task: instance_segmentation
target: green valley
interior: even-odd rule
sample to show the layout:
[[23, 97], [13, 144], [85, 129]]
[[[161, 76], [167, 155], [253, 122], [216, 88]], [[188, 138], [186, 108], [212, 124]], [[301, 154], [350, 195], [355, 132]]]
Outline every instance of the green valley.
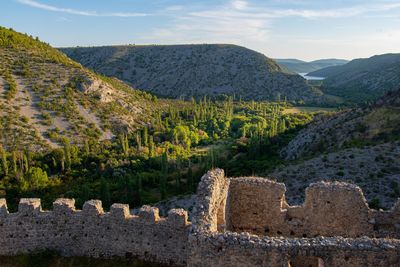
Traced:
[[214, 166], [224, 167], [229, 174], [252, 174], [272, 169], [280, 160], [278, 152], [302, 126], [311, 121], [313, 114], [303, 113], [288, 114], [284, 111], [291, 106], [286, 102], [267, 102], [247, 101], [226, 96], [212, 99], [206, 96], [197, 100], [193, 98], [189, 101], [161, 99], [144, 92], [136, 90], [116, 79], [99, 75], [81, 66], [46, 44], [27, 36], [1, 27], [0, 31], [2, 60], [1, 135], [0, 195], [8, 200], [12, 209], [20, 197], [40, 196], [47, 208], [55, 198], [63, 197], [75, 198], [79, 207], [88, 199], [100, 198], [106, 207], [115, 202], [129, 203], [133, 206], [139, 206], [145, 203], [153, 203], [172, 196], [194, 192], [199, 178], [203, 172]]

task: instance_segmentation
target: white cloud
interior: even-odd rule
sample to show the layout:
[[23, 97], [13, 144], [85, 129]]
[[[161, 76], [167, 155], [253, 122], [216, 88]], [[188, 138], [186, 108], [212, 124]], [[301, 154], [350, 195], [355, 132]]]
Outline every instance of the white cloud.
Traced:
[[123, 12], [109, 13], [99, 13], [95, 11], [85, 11], [67, 8], [63, 8], [45, 4], [32, 0], [15, 0], [18, 2], [22, 4], [41, 9], [56, 12], [66, 13], [68, 14], [85, 16], [106, 17], [136, 17], [145, 16], [148, 14], [140, 13], [127, 13]]
[[157, 28], [149, 35], [142, 38], [148, 42], [157, 42], [156, 40], [166, 43], [175, 43], [179, 42], [186, 43], [226, 43], [243, 44], [244, 41], [249, 44], [255, 42], [255, 43], [264, 42], [268, 39], [268, 35], [270, 27], [269, 22], [264, 16], [258, 16], [247, 10], [249, 7], [247, 1], [229, 1], [228, 3], [211, 10], [198, 11], [178, 12], [170, 14], [173, 21], [172, 25]]
[[169, 6], [164, 10], [169, 11], [179, 11], [184, 9], [184, 6], [180, 5], [172, 5], [174, 6]]
[[248, 7], [248, 3], [247, 1], [239, 0], [234, 0], [236, 1], [232, 1], [231, 4], [233, 8], [239, 10], [243, 10], [247, 8]]
[[58, 17], [56, 20], [62, 22], [69, 21], [71, 20], [65, 17]]
[[344, 58], [349, 59], [371, 57], [369, 56], [387, 53], [398, 53], [398, 47], [400, 47], [400, 30], [396, 29], [374, 30], [367, 34], [363, 33], [352, 34], [351, 38], [344, 38], [339, 36], [317, 37], [292, 36], [292, 41], [286, 45], [281, 43], [278, 46], [276, 43], [272, 43], [269, 47], [270, 51], [273, 51], [275, 57], [288, 57], [301, 58], [307, 60], [313, 60], [326, 57]]
[[[356, 36], [344, 37], [344, 35], [333, 35], [328, 40], [320, 35], [320, 39], [311, 35], [307, 40], [307, 34], [301, 37], [302, 31], [299, 31], [300, 37], [290, 36], [283, 32], [277, 32], [277, 28], [273, 28], [277, 19], [297, 17], [305, 19], [330, 20], [345, 18], [359, 18], [373, 15], [380, 16], [396, 13], [400, 7], [400, 3], [375, 2], [364, 4], [357, 4], [328, 9], [308, 8], [303, 1], [297, 1], [302, 3], [303, 8], [288, 8], [273, 6], [264, 3], [256, 4], [249, 1], [229, 0], [224, 4], [210, 7], [206, 6], [186, 7], [181, 10], [172, 11], [166, 15], [171, 19], [167, 24], [153, 29], [149, 34], [138, 39], [146, 43], [164, 43], [168, 44], [185, 43], [229, 43], [241, 45], [263, 52], [269, 55], [275, 54], [285, 55], [292, 51], [305, 58], [315, 53], [312, 57], [319, 57], [328, 54], [340, 57], [351, 58], [352, 53], [358, 56], [362, 54], [368, 55], [368, 52], [376, 51], [383, 47], [377, 44], [383, 40], [387, 41], [384, 47], [391, 51], [394, 45], [399, 43], [395, 40], [397, 32], [375, 35], [367, 40], [359, 38]], [[274, 1], [291, 2], [296, 0], [276, 0]], [[364, 48], [357, 50], [357, 46]], [[366, 48], [369, 44], [370, 49]]]

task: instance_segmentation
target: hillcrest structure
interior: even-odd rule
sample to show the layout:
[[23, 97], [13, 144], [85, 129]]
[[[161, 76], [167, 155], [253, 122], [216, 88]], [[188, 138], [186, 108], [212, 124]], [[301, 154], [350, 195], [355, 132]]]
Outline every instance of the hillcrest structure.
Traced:
[[104, 212], [100, 201], [92, 200], [85, 203], [82, 210], [76, 210], [74, 200], [68, 199], [59, 199], [54, 202], [53, 211], [42, 211], [39, 199], [21, 199], [17, 213], [9, 213], [5, 199], [0, 199], [0, 255], [13, 255], [44, 250], [58, 251], [63, 256], [115, 257], [133, 257], [176, 266], [275, 266], [279, 267], [364, 266], [400, 266], [400, 201], [389, 211], [378, 211], [369, 208], [360, 187], [351, 184], [318, 182], [310, 185], [307, 189], [304, 203], [300, 206], [291, 206], [286, 203], [285, 197], [286, 185], [263, 178], [246, 177], [240, 178], [226, 178], [222, 169], [213, 169], [203, 176], [198, 187], [196, 204], [193, 211], [192, 222], [188, 221], [187, 211], [180, 209], [172, 209], [166, 218], [160, 217], [157, 208], [143, 205], [138, 215], [131, 215], [128, 204], [113, 204], [109, 212]]

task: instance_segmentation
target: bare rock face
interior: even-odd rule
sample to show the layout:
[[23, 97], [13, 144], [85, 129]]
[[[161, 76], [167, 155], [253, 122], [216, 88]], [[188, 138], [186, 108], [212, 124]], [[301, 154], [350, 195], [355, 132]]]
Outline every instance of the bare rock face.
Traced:
[[100, 100], [100, 102], [106, 103], [111, 102], [113, 101], [113, 97], [112, 97], [114, 89], [110, 86], [107, 84], [96, 78], [87, 76], [88, 77], [83, 78], [83, 81], [78, 84], [78, 89], [84, 93], [86, 94], [95, 96], [96, 98]]
[[215, 96], [222, 94], [240, 96], [244, 99], [265, 100], [287, 99], [296, 101], [317, 102], [321, 101], [321, 93], [312, 89], [301, 76], [285, 71], [276, 62], [257, 52], [239, 46], [238, 45], [184, 45], [154, 46], [123, 46], [80, 48], [66, 48], [60, 50], [83, 65], [105, 75], [116, 77], [139, 89], [148, 91], [163, 96], [177, 98], [204, 97], [204, 95]]

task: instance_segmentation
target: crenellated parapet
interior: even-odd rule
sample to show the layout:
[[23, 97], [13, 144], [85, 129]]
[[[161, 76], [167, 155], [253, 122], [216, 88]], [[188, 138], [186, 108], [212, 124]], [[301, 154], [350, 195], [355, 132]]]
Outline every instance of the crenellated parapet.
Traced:
[[12, 255], [40, 250], [50, 250], [59, 251], [64, 255], [76, 255], [98, 257], [134, 257], [164, 263], [173, 263], [177, 265], [185, 265], [187, 259], [188, 243], [188, 236], [191, 224], [187, 219], [187, 211], [180, 209], [171, 210], [168, 217], [160, 217], [158, 209], [150, 206], [143, 206], [138, 215], [130, 214], [129, 205], [121, 204], [113, 204], [109, 212], [105, 212], [100, 200], [91, 200], [84, 203], [82, 210], [76, 210], [74, 199], [57, 199], [53, 204], [53, 210], [47, 211], [42, 210], [40, 199], [21, 199], [16, 213], [9, 213], [5, 199], [0, 199], [0, 255]]
[[307, 188], [304, 204], [297, 206], [288, 205], [285, 198], [286, 185], [264, 178], [252, 177], [226, 178], [222, 169], [215, 169], [205, 174], [199, 185], [191, 223], [184, 209], [171, 209], [166, 217], [160, 217], [158, 208], [144, 205], [136, 215], [130, 213], [129, 205], [116, 203], [111, 206], [109, 212], [104, 211], [100, 200], [91, 200], [84, 203], [82, 210], [76, 209], [74, 199], [57, 199], [53, 204], [52, 210], [42, 210], [40, 199], [34, 198], [24, 198], [20, 200], [17, 212], [8, 212], [6, 199], [0, 199], [0, 255], [13, 255], [44, 250], [57, 251], [66, 256], [113, 257], [134, 257], [156, 262], [180, 266], [319, 266], [348, 267], [365, 266], [397, 266], [400, 261], [400, 201], [390, 210], [386, 211], [370, 209], [360, 188], [353, 184], [335, 182], [331, 183], [321, 182], [312, 184]]

